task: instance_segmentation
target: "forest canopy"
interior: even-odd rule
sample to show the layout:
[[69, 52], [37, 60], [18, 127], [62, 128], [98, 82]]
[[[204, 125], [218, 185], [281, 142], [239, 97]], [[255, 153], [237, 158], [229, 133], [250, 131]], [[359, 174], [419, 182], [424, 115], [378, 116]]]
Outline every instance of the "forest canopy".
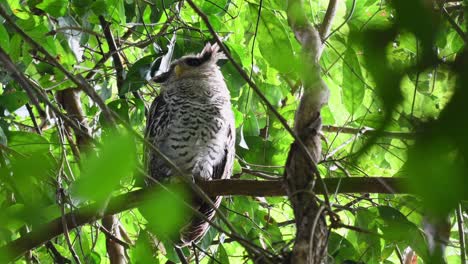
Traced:
[[[306, 219], [313, 231], [306, 239], [310, 248], [305, 263], [466, 263], [468, 223], [468, 118], [468, 0], [320, 0], [310, 1], [288, 0], [7, 0], [0, 3], [0, 263], [295, 263]], [[199, 53], [207, 43], [218, 43], [227, 58], [219, 64], [230, 93], [236, 128], [236, 153], [232, 179], [186, 187], [183, 183], [146, 189], [139, 184], [145, 175], [143, 161], [145, 123], [150, 104], [160, 92], [160, 86], [149, 79], [167, 63], [184, 55]], [[207, 235], [196, 245], [176, 250], [167, 235], [177, 231], [192, 211], [186, 202], [191, 194], [191, 189], [225, 197]], [[323, 262], [314, 261], [313, 247], [324, 251]], [[303, 177], [295, 164], [303, 159], [307, 170]], [[305, 181], [304, 188], [294, 189], [294, 179]], [[316, 125], [308, 130], [299, 124], [305, 120]], [[314, 233], [316, 229], [327, 231], [323, 238]], [[310, 208], [299, 199], [310, 199]], [[313, 150], [309, 143], [318, 141]]]

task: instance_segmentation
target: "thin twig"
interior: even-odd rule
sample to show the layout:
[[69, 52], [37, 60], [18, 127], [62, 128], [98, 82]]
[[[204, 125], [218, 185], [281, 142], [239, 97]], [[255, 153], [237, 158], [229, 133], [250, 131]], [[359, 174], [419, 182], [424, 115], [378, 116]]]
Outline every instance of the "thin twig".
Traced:
[[106, 236], [109, 239], [119, 244], [125, 248], [129, 248], [131, 245], [117, 237], [108, 230], [103, 226], [102, 225], [98, 225], [99, 230], [103, 232]]
[[[371, 136], [375, 134], [375, 133], [379, 133], [379, 136], [384, 137], [398, 139], [415, 139], [416, 136], [418, 136], [418, 132], [404, 132], [382, 131], [382, 132], [366, 127], [365, 128], [365, 133], [363, 133], [363, 136]], [[363, 128], [342, 127], [338, 126], [326, 125], [322, 127], [322, 131], [327, 132], [337, 133], [356, 134], [362, 133], [363, 129]]]
[[40, 127], [39, 127], [34, 114], [32, 109], [29, 103], [27, 103], [26, 106], [28, 112], [33, 123], [34, 127], [36, 131], [39, 135], [42, 135], [42, 131]]
[[[455, 21], [450, 15], [447, 11], [445, 7], [439, 3], [439, 7], [442, 11], [443, 15], [447, 18], [448, 21], [452, 26], [456, 32], [462, 39], [465, 43], [466, 44], [468, 44], [468, 39], [467, 35]], [[437, 0], [436, 2], [438, 2]]]
[[459, 203], [456, 209], [456, 214], [458, 229], [459, 236], [460, 250], [460, 255], [461, 263], [467, 263], [466, 260], [466, 245], [464, 229], [464, 223], [461, 205]]

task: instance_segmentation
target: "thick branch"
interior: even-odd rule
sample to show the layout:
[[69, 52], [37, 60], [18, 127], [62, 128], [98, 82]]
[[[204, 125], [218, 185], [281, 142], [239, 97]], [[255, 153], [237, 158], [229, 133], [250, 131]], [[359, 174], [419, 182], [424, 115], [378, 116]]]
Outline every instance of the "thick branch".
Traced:
[[[316, 166], [321, 154], [321, 145], [320, 134], [322, 123], [320, 111], [324, 104], [328, 103], [329, 90], [320, 75], [320, 67], [318, 63], [323, 49], [323, 43], [322, 39], [328, 32], [336, 11], [336, 0], [330, 0], [321, 32], [309, 21], [304, 11], [304, 4], [302, 0], [289, 0], [287, 10], [288, 22], [296, 38], [302, 47], [301, 77], [304, 91], [295, 116], [294, 130], [302, 141], [313, 158], [311, 163], [305, 159], [302, 151], [298, 147], [298, 141], [293, 142], [287, 159], [285, 171], [285, 178], [287, 193], [294, 211], [296, 227], [296, 236], [293, 249], [290, 256], [289, 263], [308, 264], [317, 264], [325, 262], [328, 240], [328, 231], [325, 219], [325, 213], [331, 211], [327, 190], [327, 186], [321, 177]], [[325, 205], [320, 204], [314, 193], [316, 180], [323, 189]]]
[[[198, 185], [210, 196], [234, 195], [255, 196], [282, 196], [287, 194], [282, 181], [231, 180], [217, 180], [215, 181], [203, 182]], [[339, 178], [325, 179], [327, 185], [329, 189], [337, 193], [405, 193], [405, 189], [402, 187], [406, 185], [406, 180], [401, 178], [395, 178], [375, 177], [367, 178]], [[34, 229], [34, 231], [30, 232], [0, 248], [0, 263], [7, 263], [17, 258], [26, 252], [39, 246], [59, 235], [63, 233], [62, 220], [62, 216], [52, 221]], [[134, 191], [118, 196], [110, 200], [104, 215], [111, 215], [119, 213], [140, 206], [145, 200], [146, 194], [152, 189]], [[64, 217], [67, 223], [67, 227], [71, 229], [100, 219], [103, 215], [100, 215], [102, 208], [102, 204], [93, 204], [81, 208], [65, 215]], [[314, 191], [317, 193], [324, 193], [318, 185]]]

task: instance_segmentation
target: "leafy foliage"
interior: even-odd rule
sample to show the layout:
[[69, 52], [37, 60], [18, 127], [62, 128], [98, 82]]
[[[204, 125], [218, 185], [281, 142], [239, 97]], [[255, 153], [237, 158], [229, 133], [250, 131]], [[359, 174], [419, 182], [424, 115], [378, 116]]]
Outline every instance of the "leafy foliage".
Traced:
[[[422, 230], [427, 215], [448, 219], [451, 226], [446, 258], [449, 263], [460, 263], [460, 244], [459, 231], [454, 211], [460, 203], [466, 221], [468, 189], [467, 167], [468, 127], [466, 116], [468, 103], [467, 1], [452, 1], [441, 9], [441, 4], [427, 5], [428, 1], [346, 1], [340, 4], [320, 61], [323, 77], [331, 92], [329, 103], [321, 112], [324, 125], [323, 156], [318, 169], [325, 178], [370, 176], [407, 177], [410, 184], [404, 188], [417, 195], [339, 194], [339, 190], [329, 190], [341, 223], [330, 232], [328, 254], [335, 263], [400, 263], [401, 254], [408, 246], [419, 256], [419, 263], [435, 263], [428, 246], [430, 238]], [[147, 82], [147, 72], [156, 70], [175, 35], [174, 57], [197, 52], [212, 38], [206, 26], [195, 12], [181, 1], [95, 0], [6, 0], [0, 6], [26, 35], [39, 44], [72, 74], [83, 76], [109, 108], [126, 124], [112, 128], [97, 104], [83, 92], [77, 96], [85, 120], [78, 120], [58, 98], [60, 91], [81, 89], [68, 78], [4, 19], [0, 17], [0, 47], [35, 87], [40, 89], [50, 102], [82, 128], [89, 126], [94, 141], [87, 146], [80, 145], [80, 134], [48, 105], [29, 94], [0, 61], [0, 248], [37, 226], [96, 200], [105, 206], [108, 197], [135, 189], [143, 143], [123, 128], [130, 128], [142, 135], [145, 121], [145, 112], [160, 87]], [[245, 70], [275, 108], [292, 126], [301, 91], [299, 75], [301, 48], [288, 24], [285, 0], [239, 0], [205, 1], [194, 1], [205, 13], [234, 58]], [[237, 153], [234, 177], [244, 179], [281, 179], [292, 138], [229, 62], [220, 66], [231, 92], [237, 131]], [[179, 201], [189, 195], [181, 191], [178, 198], [162, 192], [154, 194], [143, 207], [119, 213], [120, 221], [134, 243], [128, 250], [131, 263], [164, 263], [168, 260], [180, 261], [168, 240], [183, 223], [185, 208]], [[286, 197], [257, 198], [234, 196], [225, 200], [221, 208], [240, 236], [267, 251], [280, 256], [295, 240], [294, 215]], [[52, 263], [59, 257], [72, 260], [74, 250], [82, 263], [108, 263], [104, 234], [96, 232], [98, 225], [93, 223], [68, 232], [73, 246], [68, 246], [65, 235], [61, 235], [46, 245], [32, 250], [32, 256], [42, 263]], [[252, 252], [232, 238], [212, 227], [199, 245], [197, 256], [207, 255], [200, 263], [242, 263], [250, 260]], [[320, 24], [327, 8], [328, 1], [304, 1], [304, 8], [312, 21]], [[119, 54], [111, 51], [100, 17], [108, 22]], [[116, 58], [122, 61], [123, 73], [116, 70]], [[117, 77], [121, 73], [124, 83], [118, 88]], [[218, 219], [214, 222], [225, 230], [227, 226]], [[29, 260], [27, 256], [17, 260], [18, 264]]]

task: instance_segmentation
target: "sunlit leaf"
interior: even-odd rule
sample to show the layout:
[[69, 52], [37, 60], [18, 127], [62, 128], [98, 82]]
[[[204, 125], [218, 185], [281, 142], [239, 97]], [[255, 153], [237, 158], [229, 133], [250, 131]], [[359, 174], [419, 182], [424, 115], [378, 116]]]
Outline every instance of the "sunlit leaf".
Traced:
[[360, 107], [364, 97], [365, 89], [365, 83], [363, 82], [364, 78], [363, 77], [359, 60], [356, 53], [353, 48], [349, 47], [348, 48], [344, 55], [344, 60], [346, 61], [346, 65], [344, 65], [343, 70], [342, 96], [344, 104], [349, 113], [355, 114], [359, 107]]
[[167, 190], [160, 188], [152, 193], [147, 197], [145, 202], [139, 209], [143, 216], [147, 219], [149, 230], [161, 239], [166, 239], [179, 240], [178, 236], [183, 227], [188, 224], [189, 218], [192, 213], [189, 208], [185, 205], [183, 201], [188, 201], [189, 195], [185, 189], [178, 187]]
[[97, 150], [90, 153], [83, 159], [83, 164], [87, 164], [82, 169], [82, 173], [74, 188], [75, 195], [79, 197], [95, 200], [102, 200], [110, 196], [114, 190], [118, 187], [121, 179], [132, 175], [135, 169], [136, 163], [136, 152], [134, 140], [130, 135], [116, 132], [112, 132], [104, 136], [101, 147]]
[[65, 15], [67, 10], [68, 3], [66, 1], [58, 0], [45, 0], [40, 3], [41, 4], [36, 5], [36, 7], [50, 14], [55, 17], [60, 17]]

